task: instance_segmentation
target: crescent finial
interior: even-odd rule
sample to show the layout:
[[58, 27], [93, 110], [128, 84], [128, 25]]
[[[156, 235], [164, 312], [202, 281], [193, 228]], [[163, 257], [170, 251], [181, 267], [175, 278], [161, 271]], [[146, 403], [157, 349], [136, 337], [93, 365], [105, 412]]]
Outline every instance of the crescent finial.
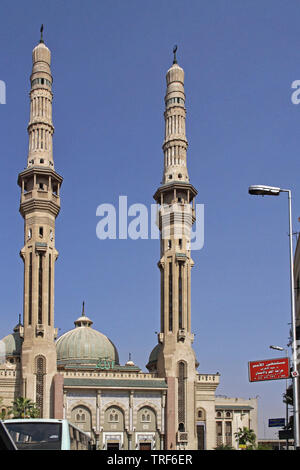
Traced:
[[176, 54], [177, 48], [178, 48], [176, 44], [173, 48], [174, 59], [173, 60], [173, 64], [176, 64], [177, 63]]
[[43, 43], [44, 42], [43, 37], [43, 32], [44, 26], [42, 23], [40, 30], [41, 35], [40, 39], [40, 43]]

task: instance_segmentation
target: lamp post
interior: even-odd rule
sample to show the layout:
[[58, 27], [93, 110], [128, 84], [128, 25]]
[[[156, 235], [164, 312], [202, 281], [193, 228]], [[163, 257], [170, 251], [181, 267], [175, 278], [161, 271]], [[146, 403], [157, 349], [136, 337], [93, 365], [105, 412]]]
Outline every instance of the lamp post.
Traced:
[[[286, 425], [285, 427], [287, 431], [288, 421], [288, 404], [287, 397], [288, 383], [288, 379], [286, 379], [286, 391], [285, 395], [286, 401]], [[278, 346], [270, 345], [270, 349], [282, 351], [285, 351], [286, 355], [287, 358], [288, 356], [288, 350], [282, 347]], [[286, 450], [288, 450], [289, 445], [289, 441], [287, 437], [286, 442]]]
[[290, 268], [290, 286], [291, 308], [292, 339], [293, 365], [292, 375], [293, 387], [293, 400], [294, 422], [294, 445], [295, 449], [300, 449], [299, 422], [299, 408], [298, 385], [297, 356], [296, 322], [294, 288], [294, 274], [293, 251], [292, 236], [293, 238], [292, 223], [291, 191], [291, 190], [276, 187], [261, 185], [253, 185], [249, 187], [249, 194], [253, 195], [270, 196], [278, 196], [282, 192], [288, 193], [289, 221], [289, 246]]

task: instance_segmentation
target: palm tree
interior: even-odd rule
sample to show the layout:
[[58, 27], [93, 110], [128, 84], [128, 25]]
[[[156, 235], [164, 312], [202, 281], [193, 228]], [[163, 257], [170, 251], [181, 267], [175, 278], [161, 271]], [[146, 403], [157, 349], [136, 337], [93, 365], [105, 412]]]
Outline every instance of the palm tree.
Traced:
[[244, 428], [239, 428], [238, 432], [235, 432], [235, 437], [238, 442], [239, 445], [245, 445], [247, 449], [253, 449], [255, 446], [256, 440], [256, 436], [253, 430], [246, 427], [242, 427]]
[[18, 397], [13, 403], [12, 411], [13, 417], [14, 418], [37, 418], [39, 415], [39, 409], [38, 409], [36, 404], [31, 400], [24, 397]]

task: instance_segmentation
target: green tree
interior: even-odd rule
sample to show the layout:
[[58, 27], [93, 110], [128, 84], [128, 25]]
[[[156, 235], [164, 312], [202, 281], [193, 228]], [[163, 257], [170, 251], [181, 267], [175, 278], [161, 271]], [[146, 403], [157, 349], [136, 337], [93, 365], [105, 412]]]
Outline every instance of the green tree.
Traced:
[[239, 428], [238, 432], [235, 432], [235, 437], [238, 442], [239, 445], [245, 445], [248, 450], [253, 449], [255, 448], [256, 438], [256, 436], [253, 430], [246, 427], [242, 427], [244, 428]]
[[22, 418], [20, 419], [29, 418], [37, 418], [39, 415], [39, 410], [36, 404], [31, 400], [24, 397], [18, 397], [13, 403], [12, 410], [13, 418]]

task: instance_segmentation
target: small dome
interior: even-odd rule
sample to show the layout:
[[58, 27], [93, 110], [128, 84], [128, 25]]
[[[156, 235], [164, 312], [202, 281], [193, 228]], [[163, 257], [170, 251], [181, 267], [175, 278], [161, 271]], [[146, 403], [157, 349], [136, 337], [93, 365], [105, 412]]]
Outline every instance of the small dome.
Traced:
[[22, 339], [20, 335], [20, 328], [21, 324], [19, 321], [19, 324], [14, 328], [13, 333], [8, 335], [1, 340], [4, 344], [5, 350], [4, 352], [6, 357], [9, 356], [20, 356], [21, 352], [22, 344]]
[[43, 34], [44, 26], [42, 23], [40, 30], [40, 34], [41, 34], [39, 43], [33, 50], [32, 55], [33, 65], [37, 62], [44, 62], [50, 66], [51, 60], [51, 53], [47, 46], [45, 44], [43, 38]]
[[38, 62], [44, 62], [50, 66], [51, 60], [51, 53], [48, 47], [42, 42], [40, 42], [33, 50], [32, 54], [32, 58], [33, 64], [37, 63]]
[[156, 369], [157, 359], [158, 361], [158, 356], [162, 348], [162, 344], [160, 343], [158, 343], [154, 348], [150, 354], [148, 362], [149, 363], [145, 366], [149, 369], [147, 370], [151, 370]]
[[67, 332], [58, 339], [56, 343], [57, 357], [58, 365], [74, 365], [72, 366], [92, 365], [96, 366], [100, 360], [105, 360], [110, 361], [115, 365], [119, 365], [119, 358], [117, 350], [113, 343], [104, 335], [91, 327], [92, 321], [85, 315], [83, 310], [82, 315], [75, 322], [75, 328]]
[[129, 358], [125, 365], [130, 367], [135, 366], [135, 365], [131, 358], [131, 354], [129, 354]]
[[151, 353], [150, 354], [149, 359], [149, 363], [152, 362], [156, 362], [158, 358], [158, 355], [161, 349], [161, 343], [158, 343], [153, 349]]
[[168, 87], [171, 83], [176, 82], [180, 82], [181, 85], [185, 84], [184, 83], [184, 70], [176, 63], [174, 63], [167, 72], [166, 79]]

